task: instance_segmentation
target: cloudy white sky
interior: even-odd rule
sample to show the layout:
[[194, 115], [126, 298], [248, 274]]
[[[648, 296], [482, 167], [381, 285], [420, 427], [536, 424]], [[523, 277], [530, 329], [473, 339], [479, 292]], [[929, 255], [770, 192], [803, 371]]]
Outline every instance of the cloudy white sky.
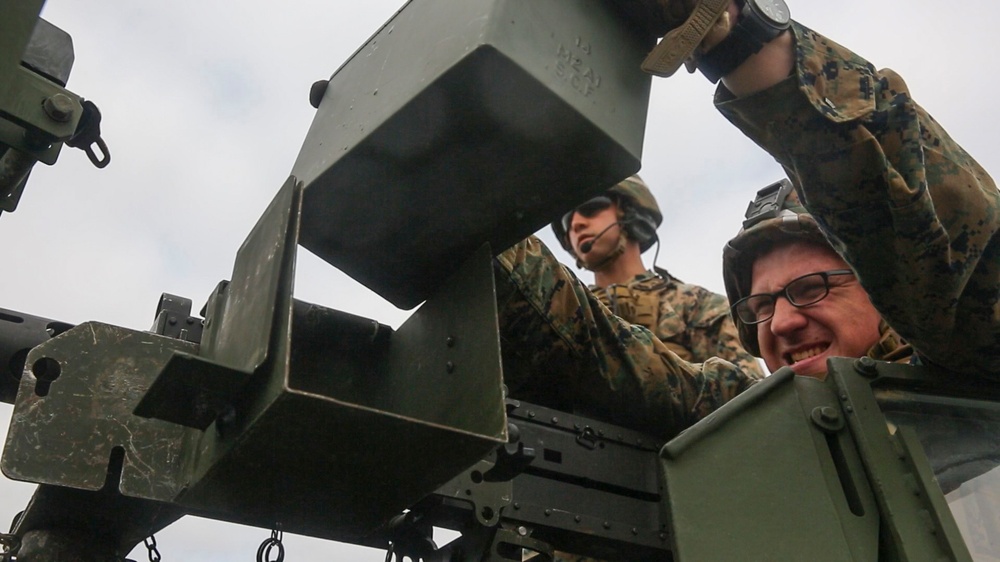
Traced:
[[[73, 323], [95, 320], [137, 329], [147, 329], [162, 291], [190, 297], [199, 307], [219, 280], [229, 278], [236, 250], [290, 170], [314, 113], [306, 98], [311, 82], [328, 76], [401, 6], [402, 0], [348, 2], [175, 0], [171, 2], [49, 0], [42, 15], [74, 36], [76, 61], [68, 88], [98, 104], [104, 113], [103, 131], [114, 160], [104, 171], [91, 166], [82, 152], [65, 150], [56, 167], [36, 166], [17, 212], [0, 216], [4, 271], [0, 278], [0, 307]], [[828, 2], [790, 0], [793, 17], [906, 77], [913, 94], [989, 171], [1000, 171], [1000, 156], [995, 149], [998, 126], [995, 22], [1000, 20], [1000, 4], [991, 1], [851, 0]], [[731, 127], [711, 106], [713, 87], [701, 76], [682, 73], [668, 80], [655, 79], [646, 132], [642, 174], [655, 191], [665, 215], [659, 263], [681, 278], [721, 292], [720, 261], [722, 244], [733, 234], [754, 191], [781, 177], [775, 162]], [[189, 518], [157, 535], [164, 560], [250, 560], [267, 531]], [[296, 297], [398, 326], [408, 316], [325, 264], [301, 251]], [[302, 562], [325, 560], [383, 560], [381, 552], [291, 536], [285, 538], [290, 559]], [[25, 505], [34, 486], [0, 479], [0, 521], [8, 520]], [[5, 426], [12, 407], [0, 403], [0, 425]]]

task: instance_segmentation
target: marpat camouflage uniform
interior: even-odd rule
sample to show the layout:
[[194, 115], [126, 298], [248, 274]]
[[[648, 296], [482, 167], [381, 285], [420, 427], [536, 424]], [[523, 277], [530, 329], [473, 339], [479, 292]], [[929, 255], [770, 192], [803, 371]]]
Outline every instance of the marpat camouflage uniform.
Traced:
[[804, 206], [810, 211], [833, 246], [854, 269], [882, 317], [924, 360], [954, 371], [1000, 381], [1000, 194], [991, 178], [910, 95], [904, 81], [891, 70], [878, 71], [864, 59], [800, 24], [793, 23], [797, 64], [793, 76], [763, 92], [737, 99], [720, 86], [715, 102], [722, 113], [784, 166]]
[[537, 238], [531, 237], [498, 255], [496, 262], [499, 321], [505, 380], [512, 396], [569, 411], [575, 411], [667, 439], [712, 412], [757, 380], [725, 360], [713, 358], [697, 365], [683, 360], [643, 326], [629, 323], [611, 313]]
[[726, 297], [699, 286], [683, 283], [664, 270], [658, 269], [640, 274], [626, 284], [616, 284], [603, 288], [593, 285], [588, 287], [611, 312], [629, 322], [645, 326], [672, 351], [687, 362], [701, 363], [713, 357], [722, 358], [740, 367], [746, 375], [762, 379], [763, 373], [758, 360], [741, 346], [735, 325], [729, 313], [729, 305]]

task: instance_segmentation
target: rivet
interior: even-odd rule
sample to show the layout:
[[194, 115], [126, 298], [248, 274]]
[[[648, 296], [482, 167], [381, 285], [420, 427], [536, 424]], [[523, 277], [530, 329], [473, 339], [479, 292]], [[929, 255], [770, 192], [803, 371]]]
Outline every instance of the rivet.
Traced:
[[456, 341], [454, 336], [448, 336], [446, 339], [446, 345], [449, 347], [454, 347]]
[[534, 411], [529, 411], [528, 413], [528, 417], [530, 418], [534, 418], [536, 415]]
[[611, 523], [608, 521], [604, 521], [603, 523], [603, 527], [606, 529], [610, 529], [611, 527]]
[[580, 515], [576, 515], [575, 517], [574, 515], [574, 521], [578, 523], [579, 523], [582, 521], [582, 517]]
[[638, 535], [638, 529], [634, 527], [631, 529], [631, 533], [634, 535]]
[[513, 506], [515, 510], [519, 510], [521, 507], [520, 503], [519, 502], [515, 502], [513, 505]]
[[448, 373], [453, 373], [455, 370], [455, 365], [452, 361], [448, 361], [446, 364], [446, 369]]
[[517, 529], [518, 534], [523, 537], [523, 536], [527, 536], [528, 532], [525, 526], [519, 526]]
[[544, 511], [544, 515], [547, 516], [551, 516], [552, 512], [551, 509], [545, 509]]
[[559, 418], [554, 416], [551, 419], [551, 423], [556, 424], [560, 423], [559, 422]]

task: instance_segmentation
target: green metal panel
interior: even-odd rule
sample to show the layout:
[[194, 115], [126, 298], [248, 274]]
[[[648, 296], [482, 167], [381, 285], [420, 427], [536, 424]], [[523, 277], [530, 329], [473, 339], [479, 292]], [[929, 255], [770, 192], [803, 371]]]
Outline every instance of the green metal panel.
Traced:
[[505, 248], [544, 225], [563, 210], [639, 169], [650, 81], [638, 68], [652, 40], [637, 36], [604, 0], [471, 0], [465, 1], [413, 0], [333, 75], [292, 172], [306, 184], [302, 245], [402, 308], [410, 308], [427, 298], [463, 259], [487, 241], [495, 249]]
[[122, 493], [133, 497], [169, 501], [180, 492], [184, 449], [194, 443], [196, 431], [164, 421], [133, 416], [131, 412], [147, 388], [175, 351], [194, 351], [196, 345], [174, 339], [88, 321], [36, 347], [29, 353], [21, 383], [2, 460], [3, 473], [13, 479], [50, 484], [86, 490], [100, 490], [105, 483], [113, 450], [119, 447], [124, 453], [121, 481], [118, 486]]
[[180, 501], [196, 511], [211, 510], [223, 518], [263, 526], [279, 520], [287, 531], [351, 541], [371, 532], [507, 439], [491, 259], [485, 247], [433, 298], [423, 305], [386, 343], [374, 338], [367, 346], [356, 342], [353, 349], [344, 349], [333, 335], [343, 314], [310, 307], [313, 323], [308, 325], [303, 314], [290, 314], [288, 327], [277, 330], [289, 338], [279, 342], [266, 380], [256, 377], [246, 394], [253, 400], [236, 407], [240, 417], [233, 427], [204, 434], [188, 493]]
[[[935, 478], [933, 467], [946, 474], [959, 463], [989, 458], [994, 468], [998, 462], [993, 434], [983, 434], [981, 443], [958, 432], [952, 436], [965, 442], [954, 450], [961, 453], [930, 463], [920, 442], [940, 430], [915, 418], [894, 417], [902, 424], [890, 423], [877, 396], [889, 407], [920, 411], [920, 404], [955, 404], [976, 394], [976, 382], [951, 374], [910, 366], [879, 363], [866, 358], [858, 360], [836, 358], [828, 361], [829, 375], [825, 381], [796, 376], [784, 368], [665, 445], [662, 453], [678, 560], [854, 560], [907, 561], [972, 560]], [[979, 387], [980, 403], [950, 410], [957, 417], [981, 417], [986, 411], [997, 420], [996, 393]], [[927, 394], [926, 400], [915, 400], [917, 394]], [[984, 529], [997, 523], [983, 520]]]
[[899, 560], [972, 560], [940, 489], [934, 481], [930, 465], [914, 429], [902, 425], [893, 433], [871, 387], [889, 384], [890, 373], [897, 373], [896, 382], [909, 380], [911, 390], [930, 385], [938, 385], [945, 395], [965, 390], [966, 395], [971, 391], [958, 376], [909, 366], [836, 358], [829, 361], [830, 377], [838, 388], [838, 393], [849, 409], [847, 419], [859, 450], [864, 458], [870, 481], [881, 511], [885, 516], [885, 533]]
[[[846, 434], [837, 398], [827, 383], [797, 376], [783, 368], [667, 444], [662, 451], [668, 504], [674, 532], [675, 556], [679, 561], [740, 560], [878, 560], [879, 513], [867, 486], [859, 459]], [[810, 420], [814, 409], [825, 408], [842, 421], [826, 430]], [[857, 493], [846, 493], [841, 476]]]

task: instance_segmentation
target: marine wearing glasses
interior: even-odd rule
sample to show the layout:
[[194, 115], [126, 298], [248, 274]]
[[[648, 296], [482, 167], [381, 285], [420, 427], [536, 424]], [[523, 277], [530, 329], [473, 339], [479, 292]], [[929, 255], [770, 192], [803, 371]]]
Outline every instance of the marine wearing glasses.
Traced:
[[582, 216], [589, 218], [593, 218], [598, 213], [610, 207], [615, 202], [608, 196], [602, 195], [592, 198], [563, 215], [561, 222], [564, 232], [569, 232], [573, 215], [574, 213], [578, 213]]
[[811, 305], [821, 301], [829, 295], [830, 289], [830, 278], [835, 276], [854, 275], [850, 269], [838, 269], [807, 274], [792, 280], [782, 289], [773, 293], [762, 293], [750, 295], [738, 301], [731, 307], [734, 315], [747, 325], [758, 324], [769, 320], [774, 316], [777, 297], [783, 297], [792, 305], [799, 308]]

